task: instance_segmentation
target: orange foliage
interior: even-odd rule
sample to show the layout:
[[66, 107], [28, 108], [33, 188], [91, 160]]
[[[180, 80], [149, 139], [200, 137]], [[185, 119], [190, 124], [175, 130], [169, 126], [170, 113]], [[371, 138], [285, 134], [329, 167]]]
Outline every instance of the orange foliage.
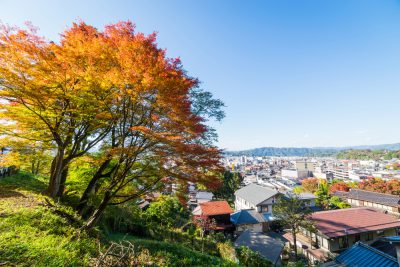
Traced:
[[51, 196], [62, 194], [63, 178], [63, 170], [68, 170], [68, 166], [72, 159], [82, 156], [98, 144], [104, 144], [105, 161], [112, 157], [126, 165], [120, 169], [116, 168], [115, 182], [111, 184], [114, 191], [122, 190], [128, 183], [125, 178], [137, 164], [148, 167], [143, 162], [150, 161], [151, 168], [142, 175], [147, 178], [152, 175], [174, 177], [179, 185], [189, 181], [202, 183], [211, 187], [218, 186], [219, 180], [216, 174], [222, 170], [220, 162], [221, 154], [219, 149], [201, 141], [208, 129], [204, 124], [205, 118], [191, 111], [190, 90], [198, 86], [198, 79], [188, 76], [182, 67], [180, 60], [167, 58], [165, 51], [157, 47], [155, 34], [145, 35], [135, 31], [135, 26], [130, 22], [121, 22], [107, 26], [101, 31], [83, 22], [74, 24], [62, 34], [59, 44], [39, 37], [33, 27], [26, 30], [6, 26], [2, 26], [0, 33], [0, 96], [3, 101], [0, 108], [6, 111], [0, 113], [0, 119], [17, 122], [4, 127], [3, 133], [24, 138], [34, 135], [35, 139], [56, 145], [56, 154], [50, 179]]
[[392, 194], [396, 195], [400, 195], [400, 181], [398, 180], [394, 180], [386, 181], [381, 179], [373, 178], [369, 178], [359, 183], [359, 188], [365, 190], [377, 192], [382, 193]]
[[302, 181], [302, 186], [304, 190], [304, 191], [314, 193], [318, 188], [319, 180], [316, 178], [308, 178], [303, 180]]
[[336, 192], [337, 191], [343, 191], [347, 192], [351, 189], [350, 188], [346, 183], [342, 182], [338, 182], [331, 185], [329, 190], [331, 194]]

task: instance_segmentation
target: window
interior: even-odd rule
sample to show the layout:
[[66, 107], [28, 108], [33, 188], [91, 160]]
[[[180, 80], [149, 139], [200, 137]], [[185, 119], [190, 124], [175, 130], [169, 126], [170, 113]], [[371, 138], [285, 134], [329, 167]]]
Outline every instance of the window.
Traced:
[[373, 232], [368, 232], [366, 236], [366, 241], [371, 241], [373, 238]]
[[378, 230], [377, 232], [377, 236], [380, 237], [384, 236], [384, 231]]
[[354, 237], [354, 241], [355, 243], [359, 241], [360, 241], [360, 234], [356, 234]]
[[339, 237], [338, 240], [339, 245], [339, 249], [347, 248], [347, 237]]

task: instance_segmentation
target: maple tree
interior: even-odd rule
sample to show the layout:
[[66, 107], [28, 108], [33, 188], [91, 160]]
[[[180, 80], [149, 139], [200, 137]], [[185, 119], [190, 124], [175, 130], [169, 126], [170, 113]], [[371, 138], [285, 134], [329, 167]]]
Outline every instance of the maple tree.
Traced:
[[318, 188], [319, 182], [318, 178], [308, 178], [301, 181], [304, 191], [314, 193], [316, 192]]
[[347, 192], [351, 189], [350, 188], [345, 182], [337, 182], [333, 184], [332, 184], [329, 189], [330, 194], [332, 194], [336, 192], [337, 191], [343, 191]]
[[377, 192], [382, 193], [400, 195], [400, 181], [396, 180], [392, 180], [386, 181], [382, 179], [376, 178], [369, 178], [364, 180], [359, 183], [359, 188], [365, 190]]
[[[0, 35], [0, 78], [1, 119], [9, 122], [2, 129], [2, 134], [48, 144], [54, 152], [50, 170], [49, 195], [53, 197], [62, 196], [71, 162], [83, 156], [95, 163], [97, 169], [84, 190], [77, 208], [82, 215], [88, 218], [87, 228], [92, 227], [107, 206], [125, 203], [157, 188], [167, 176], [184, 191], [187, 182], [198, 182], [211, 188], [217, 187], [220, 182], [218, 175], [222, 170], [220, 161], [221, 151], [212, 144], [216, 133], [205, 123], [210, 119], [221, 120], [224, 115], [221, 101], [213, 98], [210, 93], [200, 89], [198, 80], [187, 75], [179, 59], [168, 59], [165, 51], [157, 47], [155, 34], [146, 35], [136, 32], [132, 22], [121, 22], [109, 25], [102, 31], [80, 21], [65, 31], [59, 43], [50, 42], [38, 36], [32, 27], [25, 30], [3, 26]], [[96, 148], [100, 152], [91, 157], [89, 150]], [[100, 200], [89, 204], [92, 197]]]

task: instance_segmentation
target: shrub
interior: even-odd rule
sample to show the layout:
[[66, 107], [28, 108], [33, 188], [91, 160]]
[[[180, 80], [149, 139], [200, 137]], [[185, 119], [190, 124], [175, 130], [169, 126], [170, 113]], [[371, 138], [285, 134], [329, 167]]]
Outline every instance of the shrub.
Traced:
[[264, 258], [257, 252], [252, 251], [252, 250], [247, 247], [243, 246], [240, 247], [236, 249], [238, 259], [239, 259], [240, 264], [246, 267], [268, 267], [273, 266], [271, 262]]

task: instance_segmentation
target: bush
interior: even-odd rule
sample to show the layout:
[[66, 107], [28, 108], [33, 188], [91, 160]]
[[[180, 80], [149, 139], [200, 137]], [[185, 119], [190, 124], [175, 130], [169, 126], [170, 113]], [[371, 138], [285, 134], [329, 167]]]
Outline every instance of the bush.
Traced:
[[231, 242], [227, 241], [228, 242], [219, 242], [217, 245], [218, 251], [220, 255], [221, 258], [228, 261], [236, 263], [238, 263], [238, 260], [236, 256], [236, 252]]
[[246, 267], [268, 267], [273, 266], [271, 262], [264, 258], [257, 252], [252, 251], [252, 250], [247, 247], [243, 246], [237, 248], [236, 251], [240, 264]]

